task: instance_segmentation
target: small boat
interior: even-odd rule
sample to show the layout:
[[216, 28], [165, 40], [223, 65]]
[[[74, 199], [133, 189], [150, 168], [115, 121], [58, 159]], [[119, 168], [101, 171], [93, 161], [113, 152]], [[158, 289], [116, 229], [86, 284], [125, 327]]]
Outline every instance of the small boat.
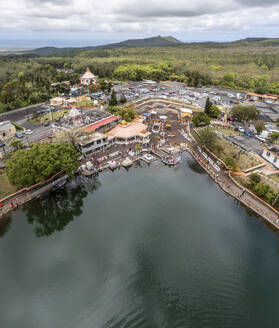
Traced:
[[175, 165], [179, 163], [180, 163], [181, 159], [181, 157], [165, 156], [166, 157], [162, 157], [162, 162], [167, 165]]
[[156, 158], [150, 154], [145, 154], [143, 157], [144, 160], [148, 162], [152, 162], [152, 161], [156, 160]]
[[117, 166], [117, 162], [114, 160], [112, 160], [108, 162], [109, 168], [111, 169], [115, 169]]
[[67, 181], [66, 179], [59, 182], [59, 183], [54, 186], [53, 190], [57, 190], [61, 189], [66, 185]]
[[121, 162], [123, 163], [120, 163], [125, 167], [131, 166], [133, 163], [132, 159], [131, 161], [129, 157], [125, 157], [127, 158]]

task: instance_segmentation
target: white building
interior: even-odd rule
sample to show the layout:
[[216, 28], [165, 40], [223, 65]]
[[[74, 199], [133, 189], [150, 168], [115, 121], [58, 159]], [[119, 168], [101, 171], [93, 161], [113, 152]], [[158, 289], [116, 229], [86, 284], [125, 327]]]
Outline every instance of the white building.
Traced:
[[266, 160], [272, 164], [278, 169], [279, 169], [279, 151], [278, 147], [275, 146], [269, 149], [265, 147], [262, 153], [262, 157]]
[[108, 136], [102, 133], [97, 132], [89, 136], [84, 136], [80, 138], [78, 145], [79, 150], [82, 154], [85, 157], [90, 154], [96, 153], [96, 152], [104, 150], [108, 145]]
[[0, 140], [5, 140], [10, 138], [14, 136], [16, 132], [16, 129], [14, 125], [9, 121], [2, 121], [4, 122], [0, 122]]
[[87, 68], [87, 69], [85, 73], [81, 76], [80, 80], [80, 84], [86, 86], [90, 85], [91, 84], [96, 84], [97, 82], [98, 81], [96, 76], [92, 73], [88, 67]]

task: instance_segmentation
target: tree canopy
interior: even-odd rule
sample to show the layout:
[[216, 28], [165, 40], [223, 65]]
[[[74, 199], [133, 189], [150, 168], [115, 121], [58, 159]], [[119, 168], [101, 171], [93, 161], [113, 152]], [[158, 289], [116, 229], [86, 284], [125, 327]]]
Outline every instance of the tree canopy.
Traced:
[[257, 120], [254, 122], [254, 126], [256, 130], [258, 135], [261, 134], [262, 130], [263, 131], [265, 127], [265, 122], [262, 120]]
[[194, 115], [192, 120], [194, 124], [196, 127], [201, 126], [208, 125], [210, 124], [210, 120], [209, 116], [205, 113], [204, 112], [200, 112]]
[[11, 183], [19, 187], [27, 187], [47, 179], [60, 171], [64, 171], [71, 177], [78, 168], [78, 159], [79, 155], [71, 144], [67, 144], [36, 143], [29, 149], [21, 149], [14, 153], [10, 159], [6, 162], [8, 177]]
[[208, 128], [204, 128], [199, 131], [199, 139], [202, 145], [208, 148], [210, 148], [214, 147], [216, 142], [216, 138], [217, 138], [215, 133]]
[[231, 116], [239, 121], [246, 121], [255, 120], [258, 114], [259, 114], [259, 110], [254, 106], [238, 105], [234, 105], [231, 111]]
[[122, 107], [118, 106], [111, 106], [107, 107], [107, 111], [108, 111], [114, 115], [118, 115], [121, 116], [122, 119], [128, 122], [131, 122], [136, 116], [135, 106], [132, 104], [127, 104]]

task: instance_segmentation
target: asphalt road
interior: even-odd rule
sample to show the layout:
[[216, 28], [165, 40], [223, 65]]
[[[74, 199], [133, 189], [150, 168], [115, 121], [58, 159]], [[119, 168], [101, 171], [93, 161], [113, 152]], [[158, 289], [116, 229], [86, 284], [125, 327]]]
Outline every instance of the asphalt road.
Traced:
[[38, 111], [47, 110], [49, 106], [48, 103], [40, 103], [42, 104], [38, 104], [29, 106], [14, 110], [3, 113], [0, 114], [0, 122], [3, 121], [8, 120], [14, 122], [16, 122], [24, 118], [29, 115], [32, 115], [33, 112]]

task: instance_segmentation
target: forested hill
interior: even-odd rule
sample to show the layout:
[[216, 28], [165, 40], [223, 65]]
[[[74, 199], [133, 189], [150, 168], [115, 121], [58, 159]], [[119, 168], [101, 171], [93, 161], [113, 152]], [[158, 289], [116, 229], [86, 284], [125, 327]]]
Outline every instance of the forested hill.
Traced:
[[50, 56], [59, 54], [68, 55], [66, 54], [73, 55], [82, 51], [101, 49], [121, 48], [126, 47], [159, 47], [174, 46], [183, 45], [184, 43], [171, 36], [161, 37], [160, 35], [156, 37], [147, 38], [141, 39], [133, 39], [111, 44], [95, 46], [83, 47], [76, 48], [72, 47], [61, 48], [55, 47], [44, 47], [26, 51], [19, 53], [22, 54], [33, 54], [38, 55], [42, 57]]
[[163, 81], [170, 80], [183, 82], [192, 87], [199, 87], [207, 85], [212, 85], [235, 89], [247, 90], [259, 93], [279, 94], [279, 39], [251, 38], [225, 43], [208, 42], [200, 43], [183, 43], [171, 37], [156, 37], [140, 40], [129, 40], [122, 42], [103, 46], [82, 48], [55, 48], [49, 47], [36, 49], [32, 52], [16, 51], [0, 57], [0, 112], [17, 108], [44, 101], [61, 93], [68, 93], [67, 86], [58, 82], [69, 81], [73, 84], [79, 83], [80, 75], [84, 73], [87, 67], [102, 80], [119, 81], [140, 81], [144, 79]]
[[141, 39], [133, 39], [111, 44], [95, 46], [81, 47], [78, 48], [74, 47], [66, 47], [62, 48], [56, 47], [43, 47], [22, 52], [16, 52], [13, 54], [24, 55], [36, 55], [42, 57], [44, 57], [56, 55], [63, 54], [63, 56], [73, 56], [82, 51], [103, 49], [141, 47], [182, 47], [209, 48], [216, 49], [221, 48], [244, 47], [256, 47], [279, 46], [279, 38], [248, 38], [240, 40], [229, 42], [198, 42], [184, 43], [171, 36], [161, 37], [163, 36], [158, 36], [154, 37]]

